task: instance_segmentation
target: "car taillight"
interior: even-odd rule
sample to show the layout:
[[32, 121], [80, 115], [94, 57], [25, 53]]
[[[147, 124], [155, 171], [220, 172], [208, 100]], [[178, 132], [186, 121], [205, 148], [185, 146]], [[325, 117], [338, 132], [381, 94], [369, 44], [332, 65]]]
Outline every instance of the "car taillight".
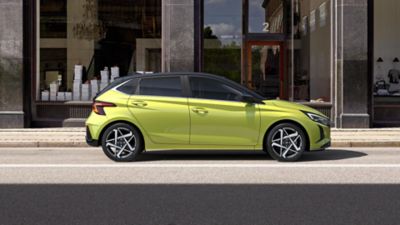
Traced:
[[93, 112], [99, 115], [105, 115], [104, 107], [116, 107], [116, 105], [112, 103], [102, 102], [96, 101], [92, 104], [92, 108]]

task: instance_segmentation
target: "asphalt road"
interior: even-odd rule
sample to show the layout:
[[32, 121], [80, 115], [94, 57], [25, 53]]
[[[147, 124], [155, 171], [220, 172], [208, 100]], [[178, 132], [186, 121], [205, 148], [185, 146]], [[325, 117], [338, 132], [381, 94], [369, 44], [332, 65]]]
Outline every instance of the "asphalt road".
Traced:
[[110, 161], [97, 149], [0, 149], [0, 224], [97, 224], [112, 225], [117, 224], [148, 225], [202, 225], [235, 224], [239, 225], [313, 224], [399, 224], [400, 218], [400, 149], [335, 149], [306, 155], [300, 163], [279, 163], [259, 152], [165, 152], [147, 153], [134, 163], [115, 163]]

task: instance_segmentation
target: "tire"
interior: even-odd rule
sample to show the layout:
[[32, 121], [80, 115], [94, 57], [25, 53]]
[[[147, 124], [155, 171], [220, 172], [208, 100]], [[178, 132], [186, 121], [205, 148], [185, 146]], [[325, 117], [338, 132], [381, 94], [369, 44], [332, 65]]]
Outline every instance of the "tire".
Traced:
[[307, 145], [307, 141], [306, 136], [302, 129], [298, 126], [294, 124], [290, 123], [283, 123], [277, 125], [271, 129], [267, 135], [265, 146], [267, 151], [272, 158], [279, 161], [286, 162], [292, 162], [297, 161], [301, 157], [305, 150]]
[[[114, 161], [119, 162], [128, 162], [135, 161], [144, 148], [143, 138], [140, 132], [133, 126], [129, 124], [125, 123], [117, 123], [107, 128], [102, 136], [101, 142], [103, 151], [107, 157]], [[117, 135], [117, 138], [114, 136]]]

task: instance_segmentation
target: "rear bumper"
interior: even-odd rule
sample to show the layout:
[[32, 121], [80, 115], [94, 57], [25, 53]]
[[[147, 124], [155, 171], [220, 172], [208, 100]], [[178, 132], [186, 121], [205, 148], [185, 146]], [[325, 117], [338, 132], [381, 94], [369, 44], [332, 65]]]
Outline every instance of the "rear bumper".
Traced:
[[98, 140], [94, 140], [91, 135], [90, 130], [87, 126], [86, 129], [86, 143], [91, 146], [95, 147], [99, 146], [99, 144]]

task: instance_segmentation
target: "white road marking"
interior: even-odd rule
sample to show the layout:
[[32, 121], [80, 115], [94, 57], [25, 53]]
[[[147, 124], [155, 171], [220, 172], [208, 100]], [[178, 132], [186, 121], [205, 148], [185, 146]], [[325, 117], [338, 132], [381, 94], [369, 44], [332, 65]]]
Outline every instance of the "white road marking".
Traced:
[[0, 169], [13, 168], [400, 168], [400, 164], [139, 164], [134, 164], [1, 164]]

